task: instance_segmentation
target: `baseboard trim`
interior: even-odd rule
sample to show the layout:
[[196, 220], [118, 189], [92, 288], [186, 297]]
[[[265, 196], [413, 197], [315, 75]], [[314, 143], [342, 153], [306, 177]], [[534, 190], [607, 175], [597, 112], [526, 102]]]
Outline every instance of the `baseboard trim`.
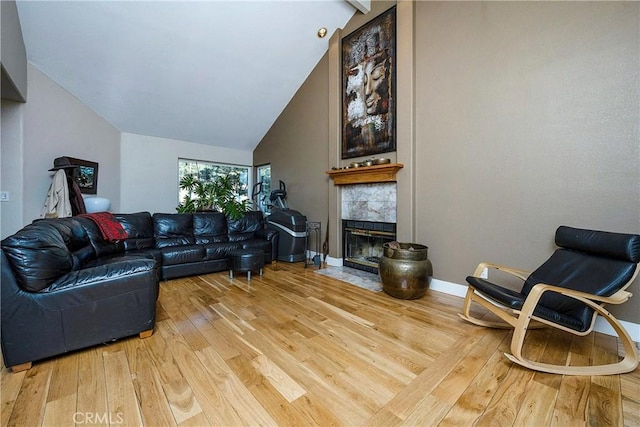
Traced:
[[[455, 283], [445, 281], [433, 278], [430, 284], [430, 289], [438, 292], [463, 298], [465, 297], [467, 286]], [[627, 331], [638, 347], [640, 344], [640, 324], [635, 323], [622, 320], [618, 320]], [[594, 330], [607, 335], [616, 336], [616, 333], [606, 320], [599, 316], [596, 320]], [[326, 264], [332, 266], [342, 266], [342, 259], [337, 258], [327, 257]]]

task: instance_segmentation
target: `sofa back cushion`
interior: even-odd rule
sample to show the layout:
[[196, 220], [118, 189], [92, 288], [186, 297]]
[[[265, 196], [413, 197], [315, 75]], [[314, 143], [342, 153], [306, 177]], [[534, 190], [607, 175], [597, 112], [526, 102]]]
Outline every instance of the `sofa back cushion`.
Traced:
[[111, 255], [124, 253], [124, 245], [123, 241], [109, 241], [105, 240], [102, 232], [96, 223], [91, 219], [84, 217], [74, 217], [82, 226], [85, 230], [91, 242], [97, 258]]
[[234, 220], [234, 219], [227, 218], [229, 241], [240, 241], [252, 239], [255, 237], [256, 231], [264, 229], [265, 226], [263, 213], [260, 211], [251, 211], [246, 213], [242, 218]]
[[188, 213], [178, 213], [172, 214], [154, 213], [153, 218], [155, 244], [156, 248], [160, 248], [172, 246], [187, 245], [195, 244], [195, 240], [193, 232], [193, 215]]
[[153, 221], [150, 212], [137, 212], [139, 213], [123, 214], [114, 214], [115, 218], [119, 221], [124, 229], [127, 233], [128, 239], [124, 240], [124, 247], [125, 251], [138, 250], [154, 248], [154, 234]]
[[11, 266], [17, 281], [21, 288], [27, 291], [36, 292], [47, 287], [61, 276], [73, 270], [73, 257], [57, 227], [51, 224], [51, 220], [42, 220], [28, 225], [15, 234], [4, 239], [1, 244], [3, 250]]
[[224, 242], [228, 242], [227, 227], [227, 221], [225, 216], [223, 213], [215, 212], [202, 212], [193, 214], [193, 230], [196, 243], [201, 244], [206, 244]]
[[[58, 230], [72, 256], [73, 262], [73, 270], [81, 269], [86, 263], [96, 258], [96, 252], [92, 245], [89, 237], [85, 229], [77, 218], [73, 217], [68, 217], [64, 218], [43, 220]], [[37, 223], [42, 220], [36, 220]]]

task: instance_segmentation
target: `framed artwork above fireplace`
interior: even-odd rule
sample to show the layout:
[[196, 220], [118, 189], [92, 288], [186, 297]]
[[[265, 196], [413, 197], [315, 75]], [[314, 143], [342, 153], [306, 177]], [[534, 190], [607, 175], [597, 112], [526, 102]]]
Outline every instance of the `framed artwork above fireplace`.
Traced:
[[396, 9], [395, 6], [342, 39], [342, 159], [396, 151], [395, 98], [396, 94], [395, 73], [396, 53]]

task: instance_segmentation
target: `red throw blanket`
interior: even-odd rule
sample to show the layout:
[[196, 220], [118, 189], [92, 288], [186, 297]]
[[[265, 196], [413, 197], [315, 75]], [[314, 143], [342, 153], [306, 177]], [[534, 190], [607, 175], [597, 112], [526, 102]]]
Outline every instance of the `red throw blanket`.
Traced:
[[122, 226], [120, 222], [116, 219], [114, 215], [108, 212], [96, 212], [98, 213], [82, 214], [77, 216], [90, 219], [97, 225], [106, 241], [115, 242], [121, 240], [127, 239], [128, 235]]

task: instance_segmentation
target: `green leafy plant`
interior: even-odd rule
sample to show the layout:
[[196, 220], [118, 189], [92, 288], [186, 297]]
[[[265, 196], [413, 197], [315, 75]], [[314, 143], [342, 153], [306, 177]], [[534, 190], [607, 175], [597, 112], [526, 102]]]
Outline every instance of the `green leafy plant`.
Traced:
[[187, 213], [201, 211], [216, 211], [224, 213], [232, 219], [238, 219], [243, 217], [245, 213], [250, 209], [250, 203], [249, 199], [241, 201], [237, 199], [237, 193], [236, 189], [240, 184], [237, 174], [219, 175], [207, 181], [202, 180], [193, 174], [184, 176], [179, 183], [180, 188], [188, 192], [176, 209], [178, 213]]

